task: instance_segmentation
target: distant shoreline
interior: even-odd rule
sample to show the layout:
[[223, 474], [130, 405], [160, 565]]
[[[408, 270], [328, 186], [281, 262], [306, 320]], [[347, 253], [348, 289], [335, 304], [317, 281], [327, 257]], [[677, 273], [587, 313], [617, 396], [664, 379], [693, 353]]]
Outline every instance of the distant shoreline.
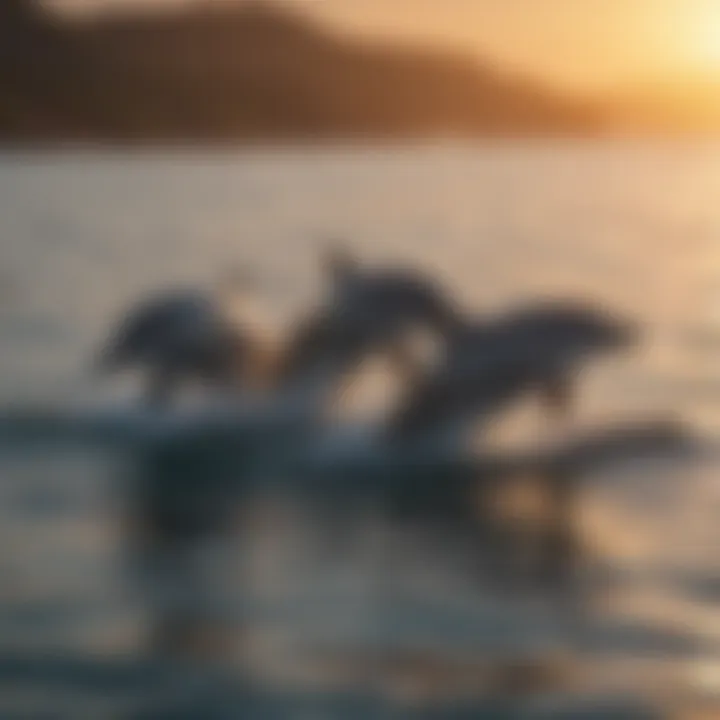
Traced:
[[274, 3], [256, 2], [195, 7], [162, 16], [134, 14], [82, 23], [55, 22], [35, 10], [30, 0], [12, 0], [9, 6], [0, 5], [0, 46], [5, 49], [5, 62], [0, 69], [0, 146], [64, 146], [77, 144], [110, 147], [166, 147], [189, 145], [246, 147], [280, 144], [289, 145], [401, 143], [439, 137], [486, 138], [573, 135], [593, 135], [604, 130], [605, 119], [593, 106], [564, 97], [535, 82], [458, 53], [422, 47], [357, 41], [329, 32], [300, 13]]
[[446, 148], [459, 150], [477, 147], [506, 146], [599, 145], [654, 144], [669, 145], [696, 143], [704, 144], [720, 142], [720, 130], [713, 132], [693, 132], [657, 133], [650, 132], [578, 133], [525, 133], [469, 136], [385, 137], [364, 137], [332, 136], [310, 139], [272, 138], [234, 141], [160, 140], [66, 140], [62, 139], [9, 141], [0, 139], [0, 154], [6, 156], [36, 154], [67, 154], [120, 153], [129, 155], [161, 153], [178, 154], [234, 154], [275, 152], [374, 151], [429, 150]]

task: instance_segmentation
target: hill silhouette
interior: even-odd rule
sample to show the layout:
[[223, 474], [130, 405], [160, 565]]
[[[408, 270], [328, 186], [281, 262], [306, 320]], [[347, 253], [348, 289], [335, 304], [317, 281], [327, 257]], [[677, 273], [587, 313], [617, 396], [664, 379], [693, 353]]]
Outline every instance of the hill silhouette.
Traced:
[[198, 5], [179, 11], [115, 15], [80, 21], [60, 20], [38, 10], [30, 0], [2, 0], [0, 16], [0, 140], [215, 141], [341, 137], [387, 137], [588, 132], [599, 127], [598, 117], [587, 107], [569, 101], [520, 78], [503, 75], [494, 68], [453, 53], [359, 41], [331, 34], [291, 9], [260, 3]]

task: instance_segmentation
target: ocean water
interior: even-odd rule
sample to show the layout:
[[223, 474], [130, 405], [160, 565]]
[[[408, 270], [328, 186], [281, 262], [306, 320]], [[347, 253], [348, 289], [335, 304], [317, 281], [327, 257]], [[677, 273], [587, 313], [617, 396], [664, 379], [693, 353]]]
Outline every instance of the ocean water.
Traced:
[[[121, 311], [145, 293], [166, 287], [207, 283], [232, 266], [251, 267], [262, 280], [262, 299], [276, 328], [286, 328], [313, 299], [319, 284], [317, 253], [332, 239], [345, 241], [370, 263], [413, 263], [434, 272], [470, 310], [483, 313], [523, 299], [565, 295], [600, 302], [643, 323], [643, 342], [633, 353], [591, 369], [581, 389], [580, 422], [671, 414], [690, 424], [703, 440], [714, 441], [720, 421], [720, 143], [556, 142], [445, 144], [369, 149], [285, 149], [226, 152], [16, 153], [0, 156], [0, 408], [42, 402], [58, 407], [111, 392], [89, 372], [90, 359]], [[641, 703], [622, 717], [645, 717], [639, 708], [660, 706], [663, 717], [692, 717], [690, 709], [711, 713], [720, 690], [720, 464], [708, 458], [638, 462], [583, 482], [581, 524], [584, 540], [617, 577], [611, 589], [588, 601], [593, 610], [581, 619], [556, 604], [518, 596], [498, 602], [471, 578], [458, 557], [371, 523], [347, 527], [353, 540], [343, 561], [323, 565], [310, 520], [292, 511], [281, 526], [258, 522], [260, 509], [246, 512], [236, 540], [223, 549], [221, 577], [236, 588], [229, 614], [243, 619], [236, 643], [247, 667], [277, 692], [320, 687], [331, 674], [307, 648], [330, 645], [344, 657], [384, 641], [430, 655], [445, 669], [461, 658], [492, 658], [530, 648], [570, 648], [584, 679], [577, 684], [596, 710], [611, 702]], [[148, 669], [140, 649], [147, 609], [124, 575], [122, 501], [126, 464], [98, 452], [4, 442], [0, 436], [0, 708], [1, 717], [156, 717], [142, 705], [160, 708], [163, 682]], [[347, 711], [299, 703], [256, 710], [258, 717], [350, 717]], [[251, 717], [238, 675], [218, 717]], [[352, 717], [392, 717], [370, 691]], [[388, 670], [382, 698], [403, 693]], [[203, 709], [182, 717], [213, 717], [206, 699]]]

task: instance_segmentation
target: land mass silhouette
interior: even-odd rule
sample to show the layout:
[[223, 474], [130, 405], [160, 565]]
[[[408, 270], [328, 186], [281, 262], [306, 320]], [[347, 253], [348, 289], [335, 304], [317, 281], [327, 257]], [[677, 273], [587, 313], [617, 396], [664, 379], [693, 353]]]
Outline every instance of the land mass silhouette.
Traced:
[[199, 4], [175, 11], [135, 12], [72, 20], [48, 13], [30, 0], [2, 0], [0, 16], [0, 142], [87, 141], [126, 142], [227, 142], [329, 138], [383, 138], [547, 134], [587, 134], [599, 131], [604, 121], [595, 107], [568, 99], [528, 80], [452, 52], [364, 41], [331, 33], [292, 8], [262, 2]]

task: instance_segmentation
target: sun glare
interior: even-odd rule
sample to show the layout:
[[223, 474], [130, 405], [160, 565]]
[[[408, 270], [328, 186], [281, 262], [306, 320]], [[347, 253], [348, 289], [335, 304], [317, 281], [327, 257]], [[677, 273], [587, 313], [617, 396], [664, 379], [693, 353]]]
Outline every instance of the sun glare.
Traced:
[[707, 68], [720, 70], [720, 3], [714, 1], [704, 4], [701, 11], [697, 13], [693, 20], [689, 40], [689, 50], [695, 61]]

